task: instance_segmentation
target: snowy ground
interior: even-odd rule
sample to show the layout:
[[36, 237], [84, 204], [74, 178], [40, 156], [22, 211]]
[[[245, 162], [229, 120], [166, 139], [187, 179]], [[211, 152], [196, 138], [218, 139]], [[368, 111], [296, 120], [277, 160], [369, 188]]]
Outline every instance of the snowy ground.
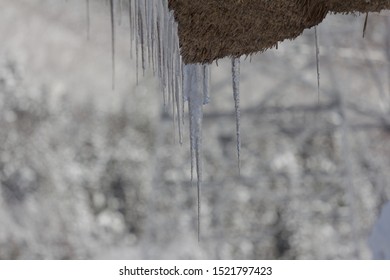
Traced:
[[184, 133], [184, 144], [180, 147], [168, 112], [164, 112], [158, 81], [148, 72], [136, 86], [135, 61], [130, 59], [128, 21], [125, 12], [122, 18], [117, 17], [116, 91], [111, 90], [110, 17], [105, 1], [91, 1], [90, 37], [87, 41], [85, 2], [73, 0], [16, 0], [0, 2], [0, 203], [0, 258], [105, 258], [320, 259], [371, 259], [368, 239], [381, 207], [390, 198], [389, 152], [390, 61], [388, 28], [390, 23], [386, 13], [369, 16], [366, 38], [362, 38], [364, 16], [329, 16], [319, 27], [321, 94], [318, 102], [317, 90], [314, 31], [309, 30], [297, 40], [281, 44], [279, 48], [243, 60], [241, 64], [242, 160], [241, 177], [237, 174], [234, 109], [229, 59], [212, 66], [211, 103], [205, 107], [204, 126], [204, 183], [202, 195], [201, 244], [197, 244], [196, 221], [196, 187], [190, 180], [190, 158], [188, 134]]

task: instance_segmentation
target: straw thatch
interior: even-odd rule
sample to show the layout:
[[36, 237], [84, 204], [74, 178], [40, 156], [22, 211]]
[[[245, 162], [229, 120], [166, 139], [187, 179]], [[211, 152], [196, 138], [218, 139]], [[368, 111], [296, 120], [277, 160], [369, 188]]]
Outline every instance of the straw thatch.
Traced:
[[179, 34], [182, 57], [185, 63], [209, 63], [217, 59], [227, 56], [241, 56], [263, 51], [278, 45], [278, 42], [288, 39], [293, 39], [300, 35], [304, 29], [312, 27], [320, 23], [328, 13], [378, 12], [384, 9], [390, 9], [390, 0], [169, 0], [169, 8], [174, 11], [175, 18], [179, 25]]

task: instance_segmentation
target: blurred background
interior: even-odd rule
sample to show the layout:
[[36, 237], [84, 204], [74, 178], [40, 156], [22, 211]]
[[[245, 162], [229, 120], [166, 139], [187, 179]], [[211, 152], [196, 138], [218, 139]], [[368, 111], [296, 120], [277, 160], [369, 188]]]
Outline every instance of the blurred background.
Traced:
[[165, 110], [157, 79], [147, 72], [136, 85], [136, 61], [130, 57], [130, 39], [127, 12], [116, 5], [116, 65], [115, 90], [112, 89], [110, 14], [105, 0], [91, 0], [89, 18], [84, 0], [0, 0], [0, 259], [311, 259], [369, 259], [373, 256], [367, 242], [382, 205], [390, 198], [390, 54], [389, 13], [369, 14], [365, 39], [362, 35], [365, 15], [329, 15], [318, 28], [320, 51], [320, 94], [318, 98], [314, 30], [306, 30], [298, 40], [281, 43], [278, 49], [244, 58], [241, 65], [242, 155], [241, 177], [237, 169], [234, 109], [229, 58], [212, 65], [211, 103], [205, 107], [203, 135], [204, 186], [202, 195], [201, 242], [197, 243], [196, 220], [196, 188], [190, 179], [189, 133], [184, 133], [184, 144], [180, 145], [169, 113]]

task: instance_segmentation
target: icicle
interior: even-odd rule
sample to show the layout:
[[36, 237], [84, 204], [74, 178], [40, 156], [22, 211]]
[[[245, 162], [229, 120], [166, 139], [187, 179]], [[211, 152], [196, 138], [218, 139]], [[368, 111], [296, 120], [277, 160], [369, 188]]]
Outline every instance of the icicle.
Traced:
[[204, 97], [203, 104], [205, 105], [209, 103], [210, 99], [210, 67], [208, 64], [204, 64], [206, 65], [203, 65], [203, 69], [204, 81], [203, 85], [204, 93]]
[[363, 39], [365, 36], [366, 30], [368, 19], [368, 13], [367, 11], [365, 18], [363, 29]]
[[164, 39], [167, 40], [165, 44], [163, 44], [162, 55], [163, 53], [163, 76], [162, 76], [164, 88], [165, 88], [168, 99], [169, 101], [169, 92], [168, 88], [169, 78], [169, 65], [168, 67], [169, 55], [172, 49], [169, 49], [169, 45], [170, 41], [168, 38], [169, 34], [169, 27], [167, 18], [167, 13], [165, 10], [165, 6], [163, 6], [163, 10], [165, 17], [162, 23], [161, 22], [162, 30], [162, 34]]
[[[181, 90], [182, 108], [182, 122], [183, 126], [185, 125], [184, 110], [184, 105], [186, 100], [188, 100], [186, 90], [185, 88], [184, 67], [185, 66], [184, 63], [180, 62], [179, 65], [180, 68], [178, 70], [181, 74], [181, 81], [179, 81], [181, 86]], [[181, 61], [181, 57], [179, 57], [180, 59]]]
[[168, 106], [167, 105], [167, 100], [168, 100], [166, 88], [166, 79], [165, 56], [165, 50], [166, 48], [164, 43], [165, 33], [165, 24], [166, 16], [164, 8], [164, 5], [162, 1], [158, 1], [158, 16], [157, 14], [158, 19], [157, 26], [158, 48], [158, 59], [160, 83], [163, 93], [164, 107]]
[[110, 10], [111, 28], [111, 38], [112, 56], [112, 89], [115, 90], [115, 33], [114, 14], [114, 0], [110, 0]]
[[240, 92], [239, 88], [240, 76], [240, 59], [239, 57], [237, 58], [232, 58], [232, 76], [233, 94], [235, 105], [236, 128], [236, 139], [238, 167], [239, 175], [241, 171], [240, 155], [241, 147], [240, 126]]
[[151, 46], [150, 39], [150, 31], [149, 16], [150, 12], [149, 8], [148, 3], [150, 4], [153, 1], [143, 1], [144, 5], [144, 26], [143, 24], [144, 30], [144, 35], [145, 53], [145, 65], [147, 61], [149, 64], [148, 66], [150, 67], [150, 44]]
[[320, 101], [320, 68], [319, 53], [320, 55], [319, 48], [318, 35], [317, 31], [317, 27], [314, 27], [315, 36], [315, 40], [316, 56], [316, 60], [317, 78], [317, 82], [318, 104]]
[[[189, 95], [192, 89], [192, 83], [193, 69], [194, 65], [184, 65], [183, 74], [183, 95], [184, 97], [183, 102], [189, 102]], [[190, 137], [190, 145], [191, 161], [191, 181], [193, 181], [194, 160], [193, 145], [192, 141], [193, 139], [194, 138]], [[192, 122], [190, 120], [189, 124], [190, 128], [190, 136], [191, 136], [192, 129], [191, 126]]]
[[157, 44], [158, 46], [157, 35], [157, 5], [154, 1], [152, 6], [153, 8], [153, 13], [152, 20], [153, 18], [152, 25], [152, 60], [153, 74], [156, 75], [157, 71], [158, 51]]
[[[176, 122], [179, 133], [179, 140], [182, 144], [182, 128], [184, 124], [184, 103], [188, 100], [189, 112], [190, 144], [191, 156], [191, 181], [193, 179], [195, 169], [197, 174], [198, 206], [198, 239], [200, 236], [200, 195], [202, 179], [201, 156], [201, 144], [202, 108], [203, 104], [207, 104], [210, 98], [209, 96], [210, 70], [209, 65], [194, 64], [192, 65], [184, 65], [180, 53], [180, 49], [178, 33], [178, 26], [175, 21], [173, 12], [170, 12], [168, 6], [168, 0], [161, 0], [157, 1], [147, 0], [129, 0], [129, 13], [130, 37], [131, 44], [130, 51], [132, 53], [134, 43], [135, 49], [135, 55], [137, 71], [137, 84], [139, 79], [139, 73], [141, 66], [144, 75], [147, 66], [152, 67], [153, 73], [158, 75], [160, 82], [160, 87], [163, 93], [164, 107], [167, 108], [168, 102], [172, 107], [174, 126], [176, 130]], [[111, 7], [111, 21], [113, 26], [114, 8], [113, 0], [107, 0]], [[115, 65], [114, 58], [114, 27], [112, 27], [113, 33], [113, 70]]]
[[153, 68], [152, 64], [153, 58], [152, 60], [153, 51], [152, 47], [153, 47], [152, 35], [153, 25], [154, 1], [145, 1], [145, 5], [147, 4], [146, 10], [147, 12], [147, 37], [148, 55], [148, 59], [149, 67], [152, 68]]
[[134, 8], [133, 7], [134, 0], [129, 0], [128, 13], [129, 22], [130, 34], [130, 57], [132, 60], [133, 56], [133, 52], [134, 34], [134, 23], [133, 18], [134, 20], [133, 12]]
[[191, 159], [192, 171], [193, 169], [193, 162], [196, 162], [197, 182], [198, 210], [198, 242], [200, 239], [200, 225], [201, 203], [200, 199], [201, 195], [202, 173], [202, 157], [201, 153], [202, 145], [202, 121], [203, 117], [204, 85], [204, 79], [203, 66], [200, 64], [191, 64], [185, 65], [185, 69], [184, 73], [187, 84], [185, 86], [189, 91], [187, 92], [188, 96], [188, 102], [190, 125]]
[[[162, 89], [162, 49], [161, 38], [160, 23], [161, 22], [157, 21], [157, 26], [156, 30], [157, 34], [157, 51], [156, 49], [157, 55], [157, 72], [160, 78], [160, 86]], [[163, 91], [164, 104], [165, 106], [165, 96]]]
[[[175, 92], [174, 65], [174, 59], [172, 52], [173, 53], [172, 51], [168, 53], [168, 90], [171, 104], [172, 108], [172, 120], [174, 131], [175, 133], [175, 121], [176, 123], [175, 114]], [[171, 27], [168, 33], [168, 49], [173, 50], [174, 43], [173, 38], [173, 31]], [[174, 134], [174, 138], [175, 140], [175, 136]]]
[[146, 29], [147, 31], [145, 16], [145, 5], [142, 5], [142, 3], [140, 3], [139, 8], [139, 14], [140, 12], [139, 21], [140, 23], [138, 27], [139, 29], [140, 34], [141, 52], [142, 65], [143, 75], [145, 75], [146, 68], [145, 57], [145, 49]]
[[[173, 56], [172, 51], [168, 51], [173, 49], [173, 34], [172, 28], [167, 28], [166, 30], [167, 34], [166, 39], [167, 39], [166, 50], [166, 56], [167, 60], [166, 60], [167, 80], [167, 85], [169, 101], [168, 104], [173, 106], [174, 108], [173, 101], [173, 64], [172, 66], [173, 60]], [[169, 21], [171, 21], [173, 17], [170, 17]]]
[[87, 32], [87, 38], [89, 41], [90, 37], [90, 4], [89, 0], [86, 0], [86, 16]]
[[137, 85], [139, 82], [139, 19], [138, 4], [138, 0], [135, 0], [134, 15], [135, 31], [134, 29], [135, 34], [135, 38], [136, 56], [136, 79]]
[[179, 143], [182, 144], [182, 139], [183, 141], [182, 134], [182, 130], [181, 128], [183, 115], [183, 111], [184, 107], [180, 97], [182, 78], [180, 65], [181, 63], [180, 57], [174, 56], [176, 68], [175, 77], [176, 75], [175, 82], [175, 91], [174, 89], [175, 95], [175, 100], [177, 113], [177, 117], [179, 134]]

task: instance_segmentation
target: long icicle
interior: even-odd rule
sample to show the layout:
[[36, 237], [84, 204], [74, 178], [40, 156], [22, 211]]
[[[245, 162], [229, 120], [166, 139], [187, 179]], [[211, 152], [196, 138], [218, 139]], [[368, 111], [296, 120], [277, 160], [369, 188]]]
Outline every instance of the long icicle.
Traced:
[[[183, 103], [185, 102], [189, 102], [189, 96], [192, 89], [192, 79], [193, 73], [192, 75], [193, 69], [191, 69], [195, 66], [191, 65], [184, 65], [183, 74]], [[193, 181], [194, 167], [194, 148], [193, 150], [194, 144], [193, 142], [192, 131], [191, 112], [189, 112], [189, 116], [190, 142], [190, 147], [191, 167], [191, 182]]]
[[[192, 114], [194, 118], [194, 122], [195, 126], [194, 129], [195, 135], [195, 147], [197, 179], [197, 184], [198, 218], [198, 242], [200, 242], [201, 224], [201, 196], [202, 174], [202, 157], [201, 153], [202, 149], [202, 130], [203, 108], [203, 102], [204, 98], [203, 91], [203, 85], [201, 85], [202, 77], [201, 73], [202, 69], [198, 64], [196, 71], [196, 84], [195, 93], [193, 93], [189, 101], [192, 106]], [[193, 95], [196, 95], [195, 99]]]
[[202, 134], [203, 105], [204, 97], [204, 70], [202, 64], [191, 64], [185, 65], [185, 69], [184, 73], [186, 82], [186, 89], [188, 89], [188, 104], [190, 124], [191, 159], [191, 166], [195, 160], [196, 165], [197, 179], [197, 197], [198, 201], [197, 203], [198, 213], [197, 217], [198, 241], [200, 241], [201, 225], [200, 221], [201, 211], [201, 196], [202, 174]]
[[[188, 100], [189, 112], [190, 143], [191, 159], [191, 181], [197, 176], [198, 212], [198, 240], [200, 240], [201, 187], [202, 183], [202, 139], [201, 135], [202, 119], [203, 110], [202, 106], [208, 102], [209, 98], [209, 75], [210, 71], [209, 66], [200, 64], [184, 65], [180, 53], [180, 46], [177, 32], [178, 26], [174, 19], [173, 13], [169, 11], [168, 4], [168, 0], [161, 0], [157, 1], [147, 0], [129, 0], [129, 23], [131, 31], [130, 40], [135, 46], [135, 61], [137, 69], [136, 77], [138, 85], [139, 72], [142, 71], [144, 75], [146, 66], [153, 67], [153, 72], [160, 77], [160, 86], [163, 92], [164, 108], [172, 101], [172, 112], [174, 120], [176, 116], [179, 134], [179, 140], [182, 144], [182, 129], [184, 125], [184, 103]], [[106, 3], [110, 5], [111, 15], [111, 23], [114, 24], [115, 8], [114, 0], [107, 0]], [[113, 51], [115, 46], [114, 43], [114, 27], [112, 27], [113, 35]], [[116, 65], [113, 58], [113, 66]], [[132, 52], [132, 45], [129, 50]]]
[[315, 25], [314, 29], [315, 35], [315, 39], [316, 57], [316, 61], [317, 79], [317, 89], [318, 99], [318, 103], [320, 103], [320, 64], [319, 57], [320, 53], [319, 48], [319, 44], [317, 28]]
[[237, 58], [232, 58], [232, 78], [233, 92], [233, 96], [235, 104], [235, 108], [236, 128], [236, 136], [237, 156], [238, 172], [241, 173], [241, 161], [240, 156], [241, 152], [240, 119], [240, 91], [239, 87], [240, 77], [240, 59], [239, 57]]
[[141, 3], [140, 1], [139, 6], [139, 19], [140, 25], [138, 26], [140, 35], [141, 52], [141, 56], [142, 66], [143, 76], [145, 76], [146, 66], [146, 61], [145, 63], [146, 58], [145, 49], [146, 41], [145, 43], [146, 37], [146, 32], [147, 28], [146, 23], [146, 14], [145, 3]]
[[114, 14], [114, 0], [110, 0], [110, 10], [111, 28], [111, 39], [112, 57], [112, 89], [115, 90], [115, 33]]
[[[180, 63], [180, 60], [175, 56], [173, 56], [173, 61], [176, 72], [173, 74], [177, 77], [175, 78], [174, 79], [174, 87], [173, 91], [174, 95], [174, 103], [176, 104], [177, 124], [179, 136], [179, 142], [181, 146], [183, 144], [182, 140], [183, 140], [182, 136], [181, 119], [182, 117], [181, 112], [181, 108], [182, 104], [181, 103], [181, 99], [179, 95], [180, 90], [181, 76], [178, 72], [178, 63]], [[174, 112], [173, 115], [175, 114]]]
[[139, 23], [139, 12], [138, 7], [139, 5], [138, 0], [135, 0], [134, 15], [135, 31], [134, 29], [135, 39], [135, 46], [136, 64], [136, 82], [138, 86], [139, 80], [139, 44], [140, 40], [139, 39], [140, 35], [139, 34], [140, 30]]

